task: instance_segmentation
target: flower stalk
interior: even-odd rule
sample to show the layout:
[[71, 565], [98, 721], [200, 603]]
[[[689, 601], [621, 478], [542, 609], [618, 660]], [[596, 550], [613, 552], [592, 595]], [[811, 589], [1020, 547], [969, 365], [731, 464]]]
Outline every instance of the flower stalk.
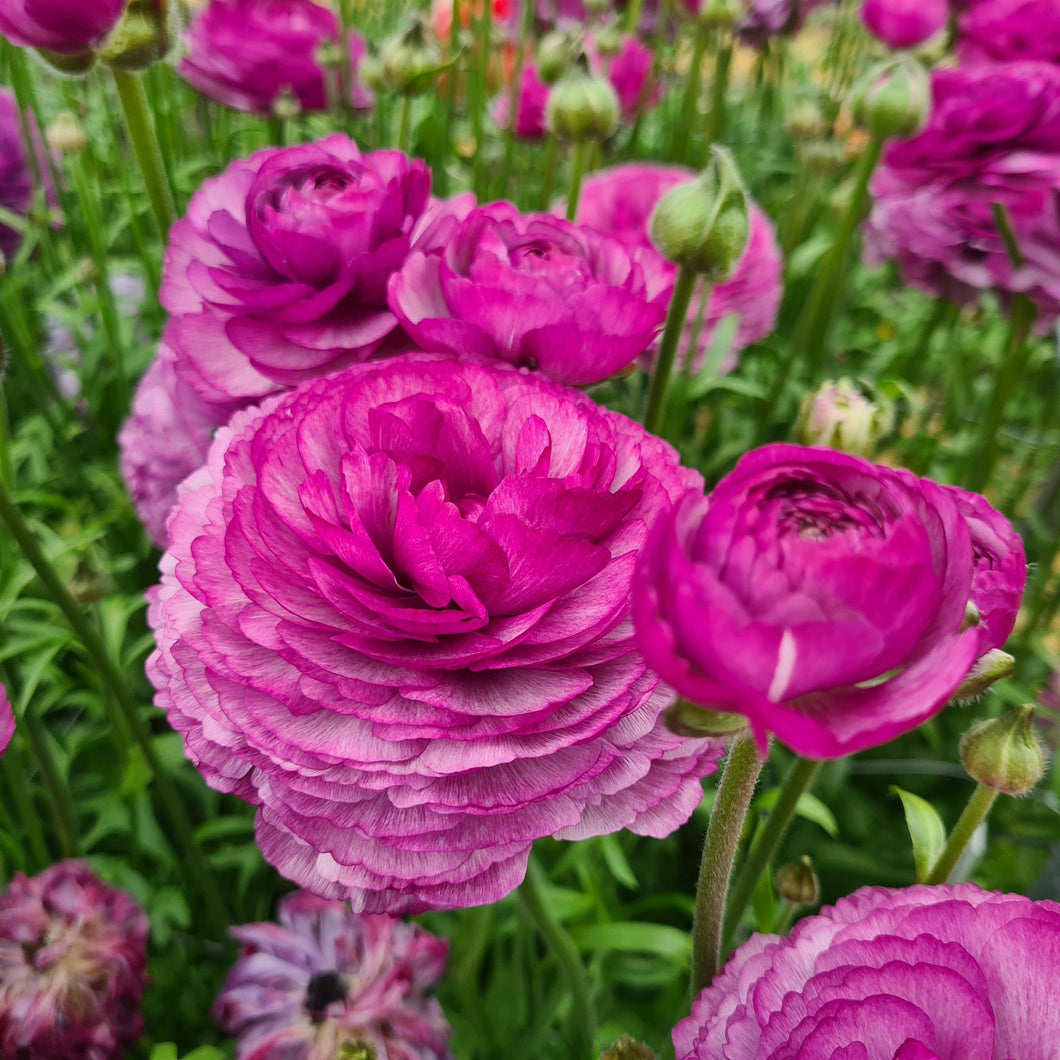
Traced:
[[1000, 792], [981, 783], [976, 788], [956, 824], [947, 839], [943, 849], [925, 880], [928, 885], [944, 884], [948, 881], [966, 847], [977, 830], [986, 819]]
[[645, 428], [652, 433], [659, 433], [664, 420], [667, 390], [672, 375], [678, 347], [698, 277], [697, 272], [688, 266], [681, 266], [678, 271], [657, 359], [649, 388], [643, 421]]

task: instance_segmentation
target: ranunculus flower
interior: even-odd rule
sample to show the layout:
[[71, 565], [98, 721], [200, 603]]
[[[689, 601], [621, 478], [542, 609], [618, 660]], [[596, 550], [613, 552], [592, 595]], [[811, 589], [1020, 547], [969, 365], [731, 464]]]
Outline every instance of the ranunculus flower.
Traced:
[[970, 599], [980, 612], [978, 656], [1003, 647], [1011, 634], [1016, 621], [1027, 579], [1027, 564], [1023, 543], [1007, 518], [991, 506], [983, 496], [952, 486], [946, 486], [969, 529], [973, 552], [974, 572]]
[[[516, 137], [526, 140], [536, 140], [544, 138], [547, 132], [545, 120], [545, 109], [550, 87], [540, 80], [535, 63], [525, 63], [521, 74], [516, 117], [515, 132]], [[498, 125], [506, 130], [510, 123], [510, 92], [506, 87], [494, 104], [493, 115]]]
[[187, 481], [169, 523], [171, 542], [148, 613], [159, 644], [147, 667], [157, 698], [208, 784], [258, 805], [257, 837], [265, 858], [298, 884], [328, 898], [350, 897], [357, 911], [391, 912], [474, 905], [498, 900], [521, 882], [531, 844], [540, 836], [579, 839], [627, 827], [641, 834], [666, 835], [686, 819], [701, 799], [700, 777], [714, 770], [721, 743], [674, 738], [659, 720], [672, 695], [634, 647], [630, 610], [632, 568], [648, 527], [699, 475], [679, 466], [673, 448], [579, 392], [503, 365], [419, 354], [353, 367], [237, 414], [215, 439], [206, 465]]
[[125, 8], [125, 0], [0, 0], [0, 34], [16, 45], [69, 54], [89, 51], [99, 46], [118, 22]]
[[814, 9], [835, 0], [749, 0], [749, 9], [740, 22], [738, 29], [741, 37], [749, 42], [759, 46], [778, 36], [789, 36], [795, 34], [802, 26], [806, 16]]
[[143, 1030], [140, 1006], [146, 971], [146, 945], [149, 923], [142, 909], [130, 895], [101, 881], [85, 861], [63, 861], [30, 879], [18, 872], [0, 898], [0, 1055], [4, 1060], [78, 1058], [89, 1060], [121, 1060]]
[[15, 722], [12, 705], [8, 700], [5, 687], [0, 683], [0, 756], [6, 750], [10, 743], [15, 730]]
[[227, 421], [232, 410], [230, 406], [206, 403], [178, 374], [172, 349], [164, 340], [155, 360], [141, 379], [133, 399], [131, 411], [118, 437], [121, 472], [139, 517], [158, 546], [163, 549], [167, 543], [166, 520], [176, 498], [177, 486], [191, 471], [204, 464], [214, 430]]
[[769, 732], [802, 755], [818, 759], [836, 757], [881, 744], [917, 726], [943, 707], [977, 658], [978, 632], [961, 628], [972, 589], [973, 557], [969, 529], [950, 492], [933, 482], [833, 450], [777, 444], [747, 453], [707, 498], [692, 491], [658, 522], [643, 550], [634, 582], [634, 610], [639, 644], [650, 664], [683, 695], [702, 706], [745, 714], [761, 743]]
[[[286, 91], [293, 94], [303, 111], [323, 111], [328, 105], [325, 74], [318, 59], [320, 46], [341, 40], [341, 27], [335, 12], [310, 0], [212, 0], [203, 12], [196, 17], [185, 36], [186, 54], [179, 66], [179, 73], [194, 87], [217, 102], [241, 110], [269, 114], [277, 97]], [[353, 104], [359, 109], [371, 108], [371, 96], [356, 81], [356, 70], [366, 46], [357, 33], [351, 33], [349, 43]]]
[[949, 16], [949, 0], [863, 0], [861, 11], [862, 21], [868, 30], [891, 49], [904, 49], [917, 47], [945, 29]]
[[419, 926], [382, 915], [353, 914], [345, 903], [319, 898], [307, 892], [297, 892], [281, 899], [277, 923], [259, 923], [233, 928], [231, 933], [243, 949], [215, 1004], [214, 1014], [225, 1033], [237, 1037], [236, 1060], [295, 1057], [299, 1060], [336, 1060], [347, 1046], [355, 1056], [359, 1045], [382, 1060], [447, 1060], [451, 1055], [446, 1044], [449, 1030], [437, 1000], [430, 993], [444, 972], [448, 945]]
[[643, 272], [617, 240], [549, 215], [523, 215], [509, 203], [496, 203], [470, 212], [446, 245], [423, 252], [413, 252], [389, 282], [388, 303], [408, 334], [423, 349], [475, 354], [537, 369], [556, 380], [575, 386], [600, 382], [632, 363], [654, 340], [665, 320], [668, 292], [648, 293]]
[[957, 886], [917, 886], [906, 889], [865, 888], [797, 924], [788, 938], [757, 934], [737, 950], [723, 972], [693, 1003], [691, 1015], [676, 1026], [673, 1036], [677, 1060], [778, 1060], [785, 1058], [848, 1060], [1044, 1060], [1055, 1055], [1060, 1017], [1060, 994], [1051, 988], [1060, 947], [1060, 905], [1016, 895], [984, 892], [971, 883]]
[[621, 47], [617, 54], [605, 56], [600, 53], [595, 39], [587, 36], [585, 44], [593, 71], [608, 78], [618, 97], [623, 119], [631, 124], [640, 115], [655, 107], [661, 98], [662, 85], [653, 75], [655, 59], [654, 52], [635, 37], [626, 35], [622, 39]]
[[[13, 94], [7, 90], [0, 90], [0, 206], [18, 215], [24, 215], [31, 204], [33, 191], [27, 161], [17, 103]], [[7, 260], [14, 256], [21, 242], [21, 235], [10, 227], [0, 224], [0, 251]]]
[[[665, 292], [668, 301], [676, 273], [675, 266], [660, 255], [649, 240], [649, 217], [660, 198], [677, 185], [695, 178], [694, 172], [684, 167], [642, 163], [630, 163], [598, 171], [584, 179], [576, 220], [621, 241], [643, 269], [650, 294]], [[756, 204], [751, 203], [749, 243], [729, 279], [712, 287], [695, 344], [693, 369], [701, 368], [719, 322], [731, 315], [739, 319], [728, 355], [719, 367], [723, 373], [735, 367], [738, 351], [766, 337], [774, 329], [782, 295], [782, 257], [771, 222]], [[699, 326], [699, 310], [707, 291], [702, 283], [693, 297], [685, 329], [683, 349]], [[648, 367], [655, 351], [645, 360]]]
[[959, 52], [962, 63], [992, 62], [1007, 62], [1021, 60], [1037, 60], [1060, 64], [1060, 6], [1053, 0], [978, 0], [959, 20]]
[[[1055, 203], [1060, 187], [1060, 67], [1040, 62], [1018, 62], [935, 71], [932, 77], [933, 107], [926, 129], [912, 139], [890, 144], [872, 183], [874, 206], [867, 225], [866, 258], [873, 263], [896, 257], [907, 282], [931, 294], [960, 302], [972, 301], [983, 289], [993, 289], [1005, 298], [1018, 291], [1026, 293], [1038, 308], [1037, 327], [1046, 332], [1060, 314], [1060, 222]], [[990, 207], [997, 202], [1005, 207], [1025, 263], [1017, 269], [1012, 265]]]

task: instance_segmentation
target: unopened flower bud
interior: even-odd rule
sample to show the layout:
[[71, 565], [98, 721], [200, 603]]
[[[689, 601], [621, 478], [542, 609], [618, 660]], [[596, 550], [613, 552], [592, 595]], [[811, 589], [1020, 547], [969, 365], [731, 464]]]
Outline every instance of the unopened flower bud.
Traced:
[[815, 140], [797, 145], [799, 160], [807, 173], [817, 176], [831, 176], [840, 172], [846, 167], [847, 161], [843, 145], [833, 140]]
[[96, 60], [96, 54], [89, 50], [68, 53], [51, 51], [44, 49], [38, 49], [38, 55], [50, 66], [59, 72], [73, 76], [84, 74], [93, 66]]
[[980, 784], [1010, 795], [1021, 795], [1031, 790], [1043, 776], [1045, 765], [1043, 752], [1033, 726], [1034, 708], [1032, 704], [1011, 709], [1000, 717], [975, 724], [962, 738], [960, 744], [961, 761], [968, 774]]
[[628, 1036], [624, 1036], [603, 1052], [600, 1060], [657, 1060], [656, 1055], [648, 1046]]
[[172, 43], [167, 6], [157, 0], [130, 0], [120, 22], [99, 51], [101, 61], [114, 68], [129, 71], [143, 71], [166, 56]]
[[86, 133], [74, 114], [69, 111], [64, 111], [57, 116], [55, 120], [48, 125], [45, 131], [45, 138], [50, 148], [57, 153], [65, 155], [79, 154], [86, 149], [88, 142]]
[[96, 262], [91, 257], [83, 257], [76, 264], [74, 274], [78, 283], [82, 285], [94, 285], [100, 282], [101, 276], [99, 268]]
[[362, 58], [358, 67], [358, 79], [368, 88], [377, 92], [387, 89], [387, 84], [381, 60], [375, 55], [369, 53]]
[[893, 404], [882, 398], [873, 401], [851, 380], [844, 378], [834, 382], [826, 382], [803, 399], [794, 431], [795, 439], [801, 444], [809, 446], [824, 446], [867, 458], [873, 453], [880, 438], [887, 434], [893, 426]]
[[601, 56], [609, 58], [616, 56], [621, 52], [624, 41], [623, 35], [618, 26], [613, 24], [602, 30], [596, 38], [596, 49]]
[[749, 210], [747, 193], [732, 155], [724, 148], [712, 147], [710, 162], [697, 178], [674, 188], [659, 201], [650, 219], [650, 233], [652, 241], [661, 254], [672, 262], [701, 274], [712, 283], [727, 279], [746, 248], [749, 236]]
[[953, 699], [960, 701], [970, 701], [987, 691], [996, 681], [1011, 676], [1015, 669], [1015, 660], [1013, 656], [999, 649], [992, 649], [977, 660], [969, 672], [953, 694]]
[[376, 1049], [368, 1042], [360, 1040], [352, 1043], [347, 1043], [341, 1046], [335, 1060], [377, 1060], [378, 1055]]
[[931, 93], [928, 74], [920, 63], [908, 56], [900, 56], [888, 60], [872, 68], [855, 88], [851, 101], [853, 118], [875, 136], [881, 138], [907, 138], [918, 132], [925, 123], [930, 105]]
[[785, 118], [785, 125], [789, 133], [794, 139], [802, 141], [820, 138], [827, 131], [827, 122], [820, 106], [811, 99], [801, 99], [788, 112]]
[[277, 94], [272, 103], [272, 114], [281, 121], [291, 121], [297, 118], [301, 112], [301, 105], [299, 99], [289, 87]]
[[581, 36], [570, 32], [555, 30], [548, 33], [542, 38], [537, 50], [536, 61], [539, 78], [546, 84], [551, 85], [557, 82], [571, 67], [578, 57], [581, 47]]
[[344, 50], [340, 43], [334, 40], [324, 40], [316, 50], [316, 60], [323, 69], [343, 69], [348, 62], [348, 52]]
[[701, 0], [697, 15], [697, 19], [700, 25], [708, 29], [722, 29], [734, 27], [745, 13], [745, 5], [743, 0]]
[[573, 142], [602, 141], [608, 138], [616, 127], [620, 111], [620, 104], [615, 90], [608, 80], [592, 75], [579, 64], [569, 70], [550, 90], [546, 105], [546, 125], [560, 139]]
[[722, 737], [744, 730], [747, 725], [747, 718], [743, 715], [712, 710], [692, 703], [682, 698], [677, 698], [664, 713], [664, 723], [669, 730], [676, 735], [687, 738]]
[[981, 614], [978, 608], [974, 602], [970, 600], [966, 602], [965, 612], [960, 632], [964, 632], [979, 625], [981, 621]]
[[781, 868], [776, 874], [775, 885], [778, 895], [794, 905], [818, 905], [821, 897], [820, 883], [809, 856], [803, 856], [797, 861]]
[[90, 604], [98, 602], [105, 596], [107, 587], [105, 577], [86, 560], [82, 559], [68, 585], [69, 592], [79, 604]]
[[423, 22], [416, 19], [406, 31], [393, 37], [382, 46], [380, 53], [383, 76], [386, 85], [402, 96], [416, 96], [428, 91], [441, 64], [440, 53], [432, 41], [428, 39]]

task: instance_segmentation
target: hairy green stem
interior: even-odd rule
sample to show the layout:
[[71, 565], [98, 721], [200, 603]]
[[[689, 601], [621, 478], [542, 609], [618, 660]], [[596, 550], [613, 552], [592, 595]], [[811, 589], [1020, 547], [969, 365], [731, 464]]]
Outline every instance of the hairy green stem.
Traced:
[[683, 265], [678, 271], [658, 355], [655, 363], [647, 399], [643, 421], [645, 428], [651, 433], [659, 433], [664, 419], [667, 391], [685, 321], [698, 277], [695, 271]]
[[976, 788], [949, 836], [942, 851], [925, 880], [925, 884], [934, 885], [946, 883], [975, 832], [987, 817], [997, 797], [999, 792], [982, 784], [977, 784]]
[[573, 221], [576, 216], [583, 178], [587, 167], [587, 162], [591, 144], [585, 140], [576, 142], [573, 146], [566, 210], [566, 217], [568, 221]]
[[693, 940], [691, 985], [693, 998], [711, 982], [723, 964], [723, 931], [727, 896], [732, 870], [750, 803], [764, 763], [749, 732], [745, 732], [735, 739], [729, 751], [718, 786], [703, 849], [697, 886], [692, 936]]

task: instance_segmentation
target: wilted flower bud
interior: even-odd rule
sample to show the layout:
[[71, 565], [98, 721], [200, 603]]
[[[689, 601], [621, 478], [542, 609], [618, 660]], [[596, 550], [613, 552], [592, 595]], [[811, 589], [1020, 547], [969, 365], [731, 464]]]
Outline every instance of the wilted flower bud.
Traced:
[[648, 1046], [628, 1036], [624, 1036], [603, 1052], [600, 1060], [657, 1060], [656, 1055]]
[[167, 10], [168, 4], [157, 0], [130, 0], [121, 20], [98, 53], [101, 61], [110, 66], [126, 71], [142, 71], [164, 58], [170, 48], [172, 41]]
[[[978, 659], [953, 695], [953, 699], [960, 701], [972, 700], [986, 691], [998, 680], [1011, 676], [1015, 669], [1015, 658], [1001, 649], [992, 649]], [[968, 625], [978, 625], [977, 621]]]
[[554, 30], [544, 35], [539, 44], [536, 57], [537, 72], [540, 78], [545, 84], [551, 85], [555, 83], [569, 70], [576, 60], [581, 50], [581, 37], [577, 34], [565, 31]]
[[579, 62], [554, 85], [549, 94], [546, 106], [546, 122], [549, 129], [560, 139], [576, 142], [605, 140], [615, 130], [620, 112], [620, 103], [614, 88], [607, 79], [589, 74]]
[[52, 150], [64, 155], [79, 154], [86, 149], [88, 142], [86, 133], [74, 114], [69, 111], [63, 111], [47, 127], [45, 131], [45, 139]]
[[820, 902], [821, 894], [820, 883], [809, 856], [804, 855], [797, 861], [781, 868], [776, 874], [775, 885], [777, 892], [782, 898], [795, 905], [816, 905]]
[[908, 56], [898, 56], [885, 61], [872, 68], [855, 88], [851, 101], [854, 120], [865, 127], [875, 136], [881, 138], [907, 138], [918, 132], [925, 123], [930, 105], [931, 93], [928, 75], [919, 62]]
[[870, 456], [875, 449], [879, 439], [888, 433], [893, 425], [893, 404], [884, 398], [871, 399], [851, 380], [844, 378], [837, 381], [826, 382], [803, 398], [794, 431], [795, 438], [800, 444], [828, 447], [861, 456]]
[[428, 90], [441, 63], [440, 53], [432, 41], [428, 39], [423, 22], [417, 19], [411, 25], [408, 30], [391, 38], [381, 47], [380, 56], [384, 83], [400, 95], [420, 95]]
[[1021, 795], [1031, 790], [1043, 776], [1045, 767], [1043, 751], [1033, 727], [1034, 705], [1025, 705], [1010, 710], [1000, 717], [975, 724], [962, 738], [960, 744], [961, 761], [968, 774], [980, 784], [1010, 795]]
[[728, 278], [747, 246], [750, 226], [748, 196], [731, 153], [724, 148], [712, 147], [709, 164], [696, 179], [674, 188], [658, 202], [650, 219], [650, 233], [652, 241], [661, 254], [669, 260], [703, 275], [712, 283]]
[[697, 19], [700, 25], [709, 29], [719, 29], [730, 28], [736, 25], [744, 15], [746, 5], [743, 0], [701, 0], [697, 15]]
[[665, 712], [663, 719], [667, 728], [676, 735], [687, 738], [720, 737], [731, 735], [746, 728], [748, 720], [743, 715], [711, 710], [697, 705], [683, 698], [677, 698]]

